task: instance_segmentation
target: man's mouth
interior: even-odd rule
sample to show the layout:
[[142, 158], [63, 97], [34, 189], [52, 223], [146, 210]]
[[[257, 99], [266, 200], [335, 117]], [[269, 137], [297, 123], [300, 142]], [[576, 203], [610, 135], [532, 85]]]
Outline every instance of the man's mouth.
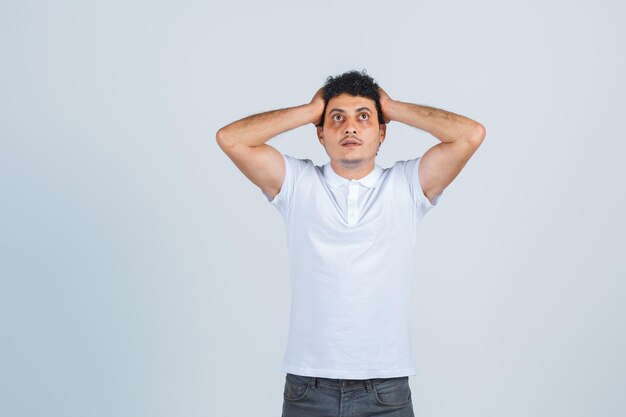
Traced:
[[358, 141], [351, 139], [347, 139], [349, 140], [345, 140], [342, 144], [342, 146], [347, 147], [353, 147], [360, 146], [360, 144]]

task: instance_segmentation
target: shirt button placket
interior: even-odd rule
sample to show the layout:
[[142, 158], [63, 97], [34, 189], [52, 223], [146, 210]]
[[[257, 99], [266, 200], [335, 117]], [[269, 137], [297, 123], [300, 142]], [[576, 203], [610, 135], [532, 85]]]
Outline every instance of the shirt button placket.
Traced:
[[350, 181], [348, 185], [348, 223], [351, 225], [355, 224], [357, 219], [358, 213], [358, 204], [357, 206], [358, 198], [358, 185], [356, 182]]

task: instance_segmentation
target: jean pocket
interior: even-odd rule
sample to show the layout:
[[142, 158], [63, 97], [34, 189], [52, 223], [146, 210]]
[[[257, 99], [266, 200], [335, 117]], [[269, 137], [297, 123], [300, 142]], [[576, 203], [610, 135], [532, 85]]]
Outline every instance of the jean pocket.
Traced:
[[390, 407], [399, 407], [407, 405], [411, 402], [411, 392], [408, 377], [401, 377], [399, 378], [393, 378], [376, 385], [373, 390], [374, 396], [376, 400], [380, 405]]
[[310, 380], [306, 377], [298, 375], [292, 374], [287, 373], [286, 376], [284, 388], [284, 399], [290, 401], [299, 401], [305, 398], [306, 394], [308, 390]]

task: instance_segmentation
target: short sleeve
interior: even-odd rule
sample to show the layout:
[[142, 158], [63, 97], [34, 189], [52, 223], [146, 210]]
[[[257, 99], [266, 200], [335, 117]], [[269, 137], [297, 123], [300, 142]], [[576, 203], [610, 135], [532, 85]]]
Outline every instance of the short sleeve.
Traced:
[[443, 193], [443, 191], [437, 195], [430, 201], [425, 195], [419, 180], [419, 164], [421, 160], [421, 156], [417, 158], [405, 161], [404, 168], [404, 172], [406, 176], [414, 203], [419, 207], [422, 216], [426, 214], [431, 209], [437, 205]]
[[273, 199], [261, 189], [261, 193], [265, 196], [266, 201], [273, 205], [281, 214], [285, 219], [286, 217], [288, 208], [290, 207], [292, 198], [294, 193], [294, 189], [298, 179], [308, 164], [312, 164], [312, 160], [295, 158], [281, 153], [285, 163], [285, 176], [279, 192]]

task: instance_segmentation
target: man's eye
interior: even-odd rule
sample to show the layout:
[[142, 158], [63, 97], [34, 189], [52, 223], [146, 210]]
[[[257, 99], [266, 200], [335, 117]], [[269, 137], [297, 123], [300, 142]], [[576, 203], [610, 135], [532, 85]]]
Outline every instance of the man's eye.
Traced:
[[340, 120], [336, 118], [338, 117], [340, 117], [342, 116], [338, 114], [334, 116], [333, 116], [335, 120], [339, 121], [337, 120]]
[[366, 116], [367, 119], [369, 117], [368, 114], [364, 113], [362, 113], [361, 116]]

